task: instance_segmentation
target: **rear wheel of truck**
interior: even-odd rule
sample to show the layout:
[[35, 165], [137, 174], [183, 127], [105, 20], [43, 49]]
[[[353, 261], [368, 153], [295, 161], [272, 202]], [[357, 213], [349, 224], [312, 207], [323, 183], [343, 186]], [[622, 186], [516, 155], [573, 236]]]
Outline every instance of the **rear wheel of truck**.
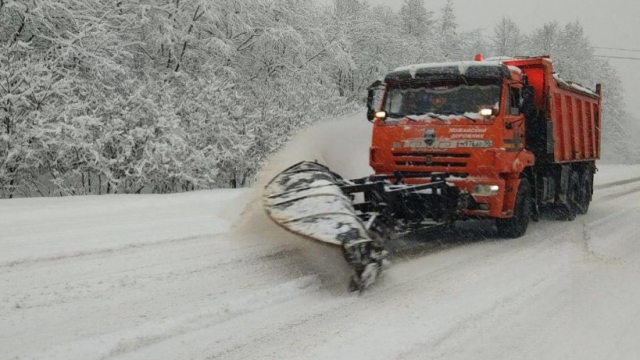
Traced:
[[578, 204], [578, 214], [582, 215], [588, 212], [591, 200], [593, 181], [593, 176], [591, 171], [586, 170], [582, 175], [580, 179], [579, 191]]
[[579, 211], [580, 206], [579, 206], [581, 195], [580, 183], [580, 179], [577, 172], [573, 172], [570, 177], [569, 181], [569, 185], [566, 196], [566, 204], [561, 205], [560, 212], [560, 219], [567, 221], [573, 221], [576, 217]]
[[505, 219], [496, 219], [496, 225], [498, 230], [498, 234], [502, 237], [511, 238], [515, 238], [523, 236], [527, 230], [531, 215], [531, 193], [529, 181], [526, 179], [521, 179], [516, 196], [516, 200], [514, 210], [514, 214], [511, 218]]

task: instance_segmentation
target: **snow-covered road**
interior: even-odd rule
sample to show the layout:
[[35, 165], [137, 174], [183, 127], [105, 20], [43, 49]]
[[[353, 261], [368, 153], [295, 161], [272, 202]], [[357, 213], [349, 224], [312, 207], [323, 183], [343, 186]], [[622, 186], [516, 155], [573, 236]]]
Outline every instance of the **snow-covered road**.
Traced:
[[[164, 196], [117, 196], [0, 200], [0, 359], [426, 359], [638, 359], [640, 345], [640, 166], [602, 166], [596, 178], [597, 191], [589, 213], [570, 223], [545, 219], [531, 225], [526, 236], [513, 240], [499, 239], [490, 225], [481, 221], [462, 226], [453, 238], [441, 239], [427, 233], [394, 257], [393, 264], [376, 285], [361, 295], [346, 293], [348, 272], [338, 251], [299, 238], [271, 224], [259, 208], [257, 190], [205, 191]], [[332, 159], [335, 153], [324, 151], [317, 155], [347, 176], [364, 171]], [[277, 160], [284, 164], [294, 157], [289, 150]], [[354, 149], [353, 163], [367, 157]]]

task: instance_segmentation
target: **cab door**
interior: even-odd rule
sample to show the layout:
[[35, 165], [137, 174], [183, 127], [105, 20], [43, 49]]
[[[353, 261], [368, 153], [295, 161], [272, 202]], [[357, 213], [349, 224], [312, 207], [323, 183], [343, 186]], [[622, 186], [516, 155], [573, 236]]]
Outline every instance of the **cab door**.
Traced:
[[505, 148], [507, 152], [518, 152], [524, 150], [525, 146], [525, 125], [524, 116], [521, 112], [522, 96], [522, 92], [521, 85], [508, 85], [507, 91], [504, 121], [503, 138], [504, 149]]

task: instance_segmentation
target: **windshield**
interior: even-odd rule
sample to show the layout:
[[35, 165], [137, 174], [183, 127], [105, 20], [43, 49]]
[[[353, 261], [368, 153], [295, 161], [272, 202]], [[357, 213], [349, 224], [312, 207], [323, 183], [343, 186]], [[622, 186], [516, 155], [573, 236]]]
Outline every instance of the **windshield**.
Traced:
[[423, 85], [412, 87], [394, 87], [390, 88], [385, 101], [385, 109], [389, 117], [400, 117], [429, 114], [442, 115], [465, 115], [479, 118], [480, 109], [498, 109], [500, 100], [501, 88], [499, 84], [477, 84], [473, 85], [461, 84], [439, 86]]

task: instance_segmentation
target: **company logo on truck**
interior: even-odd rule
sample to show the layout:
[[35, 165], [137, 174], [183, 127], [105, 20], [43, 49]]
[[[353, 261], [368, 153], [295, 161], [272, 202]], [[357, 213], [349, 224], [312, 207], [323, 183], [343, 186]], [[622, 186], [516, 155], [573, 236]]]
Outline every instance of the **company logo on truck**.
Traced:
[[426, 145], [426, 146], [430, 147], [434, 145], [436, 140], [436, 136], [435, 129], [426, 129], [424, 133], [424, 141]]

